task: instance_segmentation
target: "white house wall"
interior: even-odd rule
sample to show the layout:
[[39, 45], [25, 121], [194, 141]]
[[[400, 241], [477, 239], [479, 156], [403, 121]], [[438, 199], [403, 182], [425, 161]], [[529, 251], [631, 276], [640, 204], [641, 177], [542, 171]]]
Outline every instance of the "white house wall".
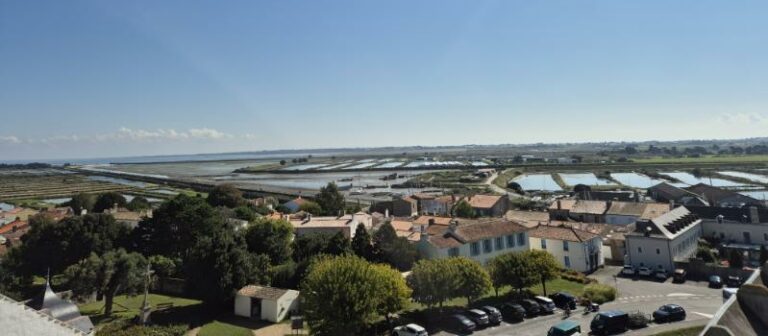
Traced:
[[235, 299], [234, 307], [234, 311], [235, 315], [250, 318], [251, 310], [251, 298], [247, 296], [237, 295]]
[[[479, 254], [473, 256], [471, 253], [471, 243], [464, 244], [458, 247], [459, 251], [458, 256], [464, 256], [483, 264], [487, 263], [490, 259], [502, 254], [512, 252], [525, 251], [529, 249], [528, 245], [529, 241], [528, 235], [525, 231], [521, 233], [515, 233], [515, 247], [508, 247], [506, 239], [506, 235], [502, 236], [504, 245], [502, 249], [496, 249], [495, 242], [495, 238], [490, 238], [493, 250], [489, 253], [485, 253], [483, 249], [482, 241], [479, 241]], [[437, 248], [431, 244], [422, 241], [419, 248], [425, 258], [431, 259], [440, 258], [445, 258], [449, 257], [449, 248], [443, 249]], [[523, 245], [519, 244], [518, 235], [523, 234]]]
[[546, 239], [546, 250], [541, 247], [541, 238], [530, 237], [530, 250], [543, 250], [548, 252], [553, 255], [556, 260], [565, 268], [565, 256], [568, 256], [570, 260], [570, 269], [581, 272], [590, 272], [588, 260], [588, 247], [591, 243], [598, 252], [597, 265], [594, 267], [598, 267], [604, 264], [601, 239], [599, 237], [583, 243], [579, 242], [569, 242], [568, 246], [569, 250], [565, 252], [563, 240]]
[[634, 267], [640, 267], [644, 266], [656, 270], [660, 267], [669, 272], [674, 271], [674, 261], [679, 260], [684, 260], [694, 255], [698, 246], [698, 239], [702, 233], [702, 228], [700, 224], [697, 224], [673, 240], [666, 239], [661, 237], [653, 236], [648, 237], [636, 235], [630, 235], [626, 236], [627, 250], [629, 261]]
[[719, 238], [723, 241], [728, 241], [738, 243], [747, 243], [744, 239], [744, 233], [748, 231], [750, 238], [752, 244], [768, 244], [768, 223], [757, 224], [732, 222], [719, 223], [715, 220], [703, 220], [703, 235], [706, 237], [715, 237]]

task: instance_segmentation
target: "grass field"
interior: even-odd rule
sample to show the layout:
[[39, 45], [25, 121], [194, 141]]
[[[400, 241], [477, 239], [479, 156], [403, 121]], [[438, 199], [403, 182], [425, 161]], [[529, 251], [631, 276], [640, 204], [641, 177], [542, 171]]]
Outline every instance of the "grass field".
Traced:
[[[82, 314], [90, 316], [94, 323], [96, 325], [114, 322], [120, 320], [129, 320], [139, 314], [143, 301], [143, 295], [131, 296], [120, 295], [114, 298], [113, 313], [111, 317], [107, 317], [103, 315], [104, 301], [99, 301], [90, 303], [79, 306]], [[173, 303], [173, 309], [198, 305], [202, 302], [198, 300], [155, 294], [150, 294], [148, 297], [150, 304], [154, 307], [162, 303]]]
[[690, 327], [676, 330], [668, 331], [652, 335], [655, 336], [694, 336], [699, 335], [699, 334], [704, 328], [704, 326], [697, 326], [693, 327]]
[[[251, 336], [252, 332], [250, 328], [248, 328], [235, 324], [231, 323], [231, 321], [222, 321], [216, 320], [205, 325], [199, 330], [198, 335], [201, 336], [216, 336], [220, 335], [237, 336]], [[246, 320], [245, 322], [251, 322]]]
[[725, 163], [758, 162], [764, 162], [768, 163], [768, 155], [716, 155], [707, 155], [709, 156], [695, 157], [656, 157], [631, 159], [637, 163], [705, 163], [703, 162], [712, 163]]

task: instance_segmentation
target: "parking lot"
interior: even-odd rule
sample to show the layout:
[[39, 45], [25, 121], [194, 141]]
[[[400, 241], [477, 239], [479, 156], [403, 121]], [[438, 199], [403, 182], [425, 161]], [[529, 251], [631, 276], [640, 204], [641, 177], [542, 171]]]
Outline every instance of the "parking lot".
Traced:
[[[613, 277], [620, 272], [620, 267], [607, 266], [607, 267], [591, 275], [601, 282], [618, 288], [619, 296], [615, 301], [601, 305], [600, 310], [621, 310], [627, 312], [639, 311], [649, 316], [662, 305], [671, 303], [680, 305], [687, 311], [686, 321], [660, 324], [651, 323], [648, 327], [636, 330], [630, 330], [622, 335], [651, 335], [659, 332], [697, 325], [704, 325], [723, 303], [721, 290], [708, 288], [706, 282], [687, 281], [681, 284], [672, 283], [671, 279], [661, 282], [652, 279], [617, 277]], [[554, 314], [541, 316], [525, 320], [519, 323], [512, 324], [504, 322], [501, 325], [475, 331], [473, 335], [546, 335], [550, 327], [565, 319], [564, 311], [557, 309]], [[589, 333], [589, 325], [595, 313], [583, 314], [583, 307], [578, 307], [567, 319], [575, 321], [581, 324], [583, 334]], [[448, 332], [442, 332], [435, 335], [456, 335]]]

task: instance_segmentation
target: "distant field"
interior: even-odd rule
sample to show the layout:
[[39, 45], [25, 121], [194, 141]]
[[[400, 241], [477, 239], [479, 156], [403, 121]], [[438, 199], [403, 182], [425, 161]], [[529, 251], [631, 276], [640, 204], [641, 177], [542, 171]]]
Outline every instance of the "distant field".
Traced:
[[127, 191], [133, 188], [123, 185], [105, 182], [90, 180], [81, 175], [73, 174], [68, 175], [46, 176], [4, 176], [0, 177], [0, 200], [18, 200], [42, 198], [68, 197], [80, 192], [96, 193], [100, 193], [112, 191]]
[[757, 162], [768, 162], [768, 155], [738, 155], [716, 156], [711, 155], [709, 156], [704, 156], [696, 158], [694, 157], [683, 157], [679, 158], [673, 157], [661, 157], [645, 158], [633, 159], [634, 162], [639, 163], [701, 163], [705, 162], [710, 163], [724, 163]]

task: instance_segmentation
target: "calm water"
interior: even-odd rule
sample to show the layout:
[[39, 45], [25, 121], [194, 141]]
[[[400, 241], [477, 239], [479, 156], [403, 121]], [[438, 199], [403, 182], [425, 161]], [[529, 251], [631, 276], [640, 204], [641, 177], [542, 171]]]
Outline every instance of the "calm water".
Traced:
[[300, 171], [318, 168], [326, 166], [328, 164], [307, 164], [303, 165], [298, 165], [285, 168], [281, 169], [283, 170], [288, 171]]
[[647, 188], [665, 181], [651, 178], [647, 176], [636, 173], [612, 173], [611, 177], [623, 184], [631, 187], [638, 188]]
[[88, 179], [96, 181], [107, 182], [135, 187], [140, 188], [144, 188], [148, 185], [146, 183], [138, 181], [133, 181], [125, 179], [120, 178], [116, 178], [104, 176], [88, 176]]
[[592, 173], [559, 173], [559, 175], [567, 185], [574, 186], [578, 184], [591, 185], [611, 185], [612, 183], [606, 180], [599, 179]]
[[730, 187], [741, 186], [744, 184], [736, 182], [718, 178], [712, 178], [710, 183], [710, 178], [700, 178], [686, 172], [662, 172], [661, 174], [667, 175], [671, 177], [675, 178], [688, 185], [693, 185], [701, 183], [708, 184], [717, 187]]
[[722, 171], [724, 172], [719, 172], [720, 174], [737, 177], [748, 179], [757, 182], [761, 183], [768, 184], [768, 176], [754, 174], [741, 172], [729, 171]]
[[515, 182], [519, 184], [525, 190], [557, 191], [562, 191], [562, 189], [552, 178], [550, 174], [531, 174], [529, 175], [521, 175], [514, 179]]
[[[377, 162], [372, 162], [372, 160], [368, 161], [364, 160], [360, 160], [361, 163], [351, 166], [342, 169], [360, 169], [367, 168], [373, 166], [377, 164]], [[365, 161], [367, 162], [362, 162]]]
[[[329, 182], [334, 182], [340, 186], [348, 186], [351, 184], [355, 187], [363, 187], [367, 185], [371, 185], [384, 186], [388, 184], [393, 184], [402, 183], [409, 178], [400, 178], [396, 180], [386, 181], [381, 180], [381, 178], [394, 173], [401, 175], [416, 176], [414, 172], [403, 171], [391, 172], [386, 172], [342, 172], [324, 173], [320, 172], [314, 173], [290, 174], [272, 174], [268, 173], [252, 174], [236, 174], [216, 178], [217, 181], [226, 181], [231, 183], [246, 184], [288, 188], [318, 190], [322, 187], [326, 186]], [[382, 188], [383, 190], [378, 189], [366, 190], [370, 192], [381, 191], [388, 191], [389, 188]], [[343, 179], [352, 179], [352, 181], [339, 181]]]
[[393, 168], [398, 167], [404, 164], [404, 162], [390, 162], [377, 166], [377, 168]]

